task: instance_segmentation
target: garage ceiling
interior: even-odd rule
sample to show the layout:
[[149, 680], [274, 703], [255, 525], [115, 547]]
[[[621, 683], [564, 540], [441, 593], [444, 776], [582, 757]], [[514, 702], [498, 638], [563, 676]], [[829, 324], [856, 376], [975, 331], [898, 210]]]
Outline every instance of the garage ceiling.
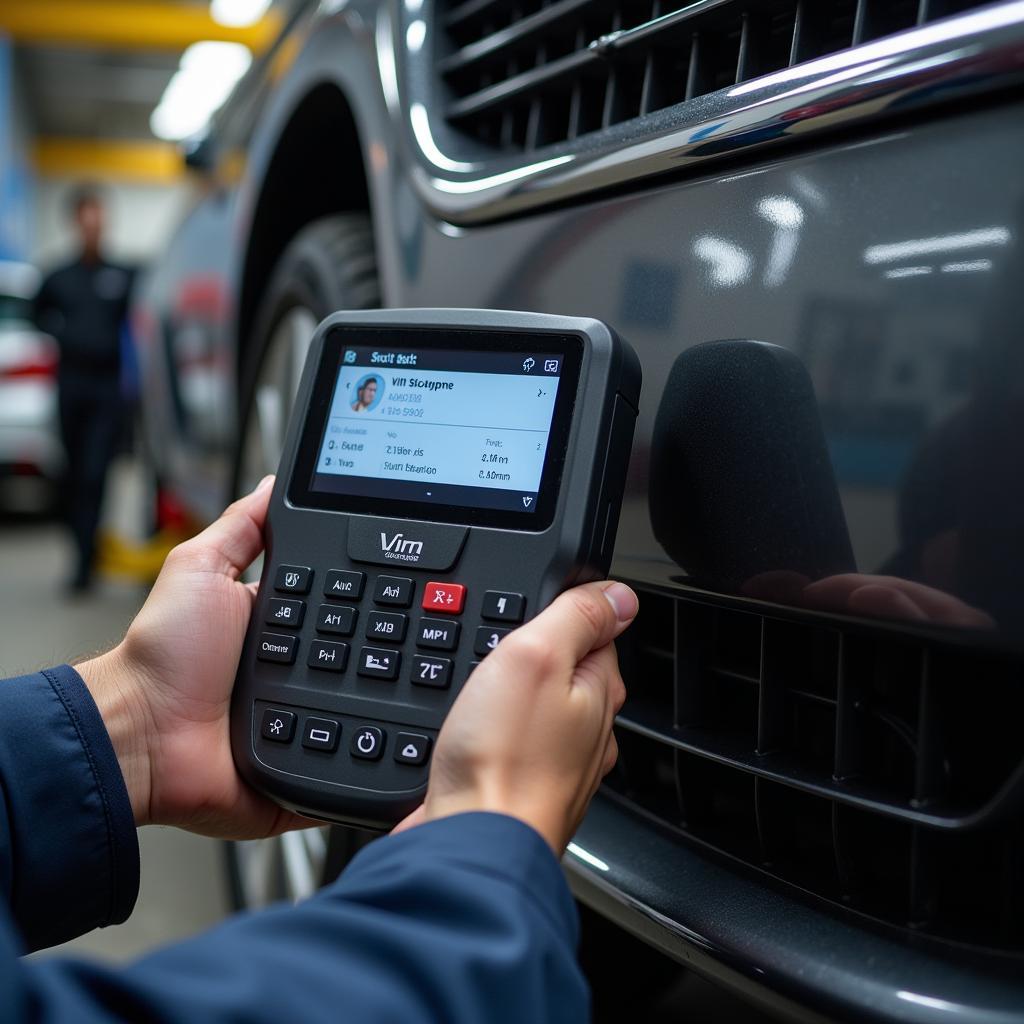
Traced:
[[[178, 66], [185, 43], [179, 38], [208, 18], [208, 4], [199, 0], [160, 0], [148, 3], [145, 18], [139, 5], [108, 0], [59, 0], [71, 39], [58, 38], [62, 30], [59, 17], [55, 28], [47, 22], [47, 13], [56, 14], [56, 5], [48, 13], [43, 6], [50, 0], [8, 0], [11, 9], [30, 4], [20, 33], [16, 23], [13, 32], [19, 80], [25, 92], [34, 132], [38, 138], [152, 141], [148, 120]], [[276, 15], [286, 16], [294, 0], [275, 0]], [[110, 42], [104, 40], [104, 24], [110, 27]], [[133, 45], [131, 31], [139, 31], [138, 45]], [[0, 9], [0, 30], [5, 13]]]

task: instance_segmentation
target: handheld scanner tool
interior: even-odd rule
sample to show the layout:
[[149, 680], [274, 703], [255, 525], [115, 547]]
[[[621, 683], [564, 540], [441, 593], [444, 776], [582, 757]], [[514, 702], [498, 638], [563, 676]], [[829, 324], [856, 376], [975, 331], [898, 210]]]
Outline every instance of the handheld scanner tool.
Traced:
[[608, 326], [593, 320], [525, 313], [467, 310], [384, 310], [334, 314], [319, 326], [310, 347], [270, 504], [263, 572], [237, 675], [231, 720], [233, 755], [245, 780], [282, 805], [321, 819], [386, 828], [414, 809], [424, 797], [433, 745], [449, 708], [475, 667], [512, 631], [573, 584], [605, 577], [609, 568], [637, 412], [641, 373], [636, 355]]

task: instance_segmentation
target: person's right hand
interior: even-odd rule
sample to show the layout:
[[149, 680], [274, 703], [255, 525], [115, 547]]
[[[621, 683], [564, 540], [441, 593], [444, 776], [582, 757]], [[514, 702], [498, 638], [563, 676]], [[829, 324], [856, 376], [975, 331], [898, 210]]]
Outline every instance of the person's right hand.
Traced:
[[626, 696], [613, 641], [633, 620], [639, 605], [635, 594], [624, 584], [607, 581], [580, 586], [564, 593], [534, 619], [507, 636], [471, 676], [453, 706], [438, 737], [425, 804], [398, 828], [467, 811], [491, 811], [514, 816], [535, 828], [559, 856], [577, 828], [603, 776], [614, 766], [618, 752], [611, 725]]

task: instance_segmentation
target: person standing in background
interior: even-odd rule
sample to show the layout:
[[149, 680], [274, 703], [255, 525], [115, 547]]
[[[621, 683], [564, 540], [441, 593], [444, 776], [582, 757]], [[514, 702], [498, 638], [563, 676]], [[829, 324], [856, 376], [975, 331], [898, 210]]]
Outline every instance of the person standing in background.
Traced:
[[35, 301], [35, 320], [40, 329], [54, 336], [59, 346], [58, 397], [61, 433], [67, 460], [62, 498], [65, 514], [77, 551], [75, 568], [69, 584], [71, 592], [85, 592], [92, 582], [97, 532], [107, 474], [118, 445], [124, 421], [121, 387], [121, 333], [126, 317], [133, 275], [130, 269], [105, 260], [102, 247], [106, 207], [98, 187], [85, 184], [72, 193], [69, 208], [78, 238], [79, 252], [74, 261], [51, 272], [42, 283]]

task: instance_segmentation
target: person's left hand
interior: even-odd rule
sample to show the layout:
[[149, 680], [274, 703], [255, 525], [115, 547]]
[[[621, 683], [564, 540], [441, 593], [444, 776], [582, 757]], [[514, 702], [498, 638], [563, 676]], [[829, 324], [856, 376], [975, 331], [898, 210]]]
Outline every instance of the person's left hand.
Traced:
[[204, 834], [228, 838], [256, 838], [315, 824], [274, 804], [251, 789], [237, 774], [230, 749], [228, 719], [231, 694], [243, 640], [254, 601], [255, 585], [241, 582], [241, 575], [263, 549], [263, 527], [274, 478], [268, 477], [250, 494], [231, 505], [218, 520], [200, 534], [175, 548], [169, 555], [149, 597], [116, 649], [77, 666], [100, 710], [122, 768], [137, 825], [152, 823], [177, 825]]

